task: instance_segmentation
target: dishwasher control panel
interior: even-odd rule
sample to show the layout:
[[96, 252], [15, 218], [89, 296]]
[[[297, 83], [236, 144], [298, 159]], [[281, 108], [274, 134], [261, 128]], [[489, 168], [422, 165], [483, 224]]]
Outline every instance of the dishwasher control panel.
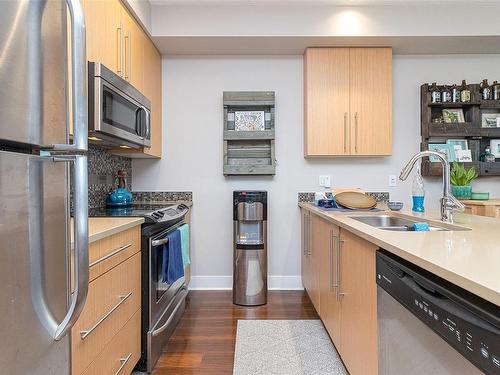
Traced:
[[[483, 307], [478, 306], [478, 311], [474, 311], [470, 303], [460, 303], [465, 300], [457, 295], [457, 290], [447, 294], [447, 287], [436, 283], [439, 279], [435, 276], [432, 280], [427, 273], [421, 274], [416, 266], [409, 267], [408, 264], [396, 263], [394, 259], [387, 257], [381, 253], [377, 253], [377, 284], [398, 301], [472, 363], [481, 370], [489, 374], [500, 374], [500, 327], [485, 319]], [[480, 298], [475, 298], [474, 303], [478, 302]], [[496, 316], [500, 319], [500, 315]]]

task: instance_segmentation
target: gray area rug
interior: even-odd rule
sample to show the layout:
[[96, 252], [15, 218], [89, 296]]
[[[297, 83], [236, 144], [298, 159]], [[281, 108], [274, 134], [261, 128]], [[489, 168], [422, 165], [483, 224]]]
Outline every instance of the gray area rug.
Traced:
[[234, 366], [233, 375], [348, 375], [325, 329], [320, 320], [238, 320]]

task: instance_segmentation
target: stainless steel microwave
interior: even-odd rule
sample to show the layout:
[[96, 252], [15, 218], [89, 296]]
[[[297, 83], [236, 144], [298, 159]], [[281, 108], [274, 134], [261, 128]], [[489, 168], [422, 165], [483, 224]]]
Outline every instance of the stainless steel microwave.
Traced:
[[100, 63], [89, 62], [88, 69], [89, 83], [88, 87], [89, 97], [89, 107], [88, 126], [91, 139], [126, 147], [138, 148], [142, 146], [149, 147], [151, 143], [151, 104], [149, 100], [128, 82], [123, 79]]

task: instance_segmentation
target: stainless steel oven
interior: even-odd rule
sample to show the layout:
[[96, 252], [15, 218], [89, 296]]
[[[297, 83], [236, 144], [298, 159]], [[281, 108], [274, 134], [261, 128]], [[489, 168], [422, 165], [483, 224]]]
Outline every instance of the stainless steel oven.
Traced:
[[184, 276], [170, 284], [163, 281], [162, 267], [164, 254], [163, 247], [168, 241], [168, 235], [185, 224], [184, 218], [189, 210], [187, 206], [179, 205], [174, 208], [166, 209], [164, 217], [168, 216], [170, 210], [175, 211], [168, 220], [153, 224], [143, 223], [141, 244], [142, 252], [142, 306], [141, 341], [142, 351], [141, 358], [137, 366], [137, 370], [151, 372], [162, 353], [185, 309], [185, 300], [188, 292]]
[[138, 148], [144, 146], [148, 148], [151, 144], [151, 104], [149, 100], [129, 83], [100, 63], [89, 62], [88, 68], [89, 82], [88, 88], [89, 100], [89, 118], [88, 127], [91, 141], [110, 143], [127, 148], [127, 147]]

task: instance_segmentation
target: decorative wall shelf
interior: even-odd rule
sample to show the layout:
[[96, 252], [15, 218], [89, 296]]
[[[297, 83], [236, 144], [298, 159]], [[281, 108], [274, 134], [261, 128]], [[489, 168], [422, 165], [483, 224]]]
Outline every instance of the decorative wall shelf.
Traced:
[[[275, 92], [252, 92], [223, 92], [224, 117], [223, 138], [223, 150], [224, 154], [223, 169], [224, 175], [274, 175], [276, 163], [275, 156]], [[238, 112], [254, 112], [261, 122], [257, 122], [257, 130], [239, 130], [238, 117]], [[259, 116], [259, 112], [264, 115]]]
[[[500, 100], [482, 100], [479, 85], [475, 84], [468, 85], [471, 95], [471, 101], [462, 103], [431, 103], [431, 95], [428, 84], [423, 84], [421, 88], [421, 150], [427, 150], [430, 143], [445, 143], [449, 139], [466, 139], [472, 155], [472, 162], [461, 163], [467, 168], [474, 166], [480, 176], [500, 176], [500, 160], [494, 163], [479, 162], [480, 155], [490, 143], [490, 139], [500, 139], [500, 128], [482, 127], [482, 113], [500, 113]], [[432, 121], [442, 115], [442, 109], [463, 109], [465, 122], [455, 123], [446, 123]], [[431, 162], [425, 157], [422, 164], [422, 176], [442, 176], [441, 162]], [[441, 90], [444, 86], [437, 86]]]

